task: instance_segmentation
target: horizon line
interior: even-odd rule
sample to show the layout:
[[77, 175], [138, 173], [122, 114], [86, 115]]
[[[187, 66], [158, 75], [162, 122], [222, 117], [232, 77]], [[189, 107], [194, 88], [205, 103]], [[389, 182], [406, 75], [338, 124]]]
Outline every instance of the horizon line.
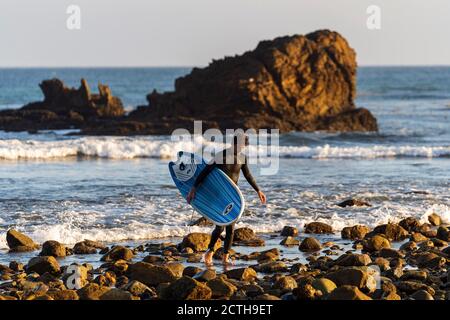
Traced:
[[[69, 66], [60, 65], [50, 66], [38, 66], [34, 65], [30, 66], [1, 66], [0, 64], [0, 69], [103, 69], [114, 69], [141, 68], [178, 68], [204, 68], [209, 65], [138, 65], [134, 66], [118, 65], [112, 66], [108, 65], [100, 66], [91, 65]], [[363, 64], [356, 67], [450, 67], [450, 64]]]

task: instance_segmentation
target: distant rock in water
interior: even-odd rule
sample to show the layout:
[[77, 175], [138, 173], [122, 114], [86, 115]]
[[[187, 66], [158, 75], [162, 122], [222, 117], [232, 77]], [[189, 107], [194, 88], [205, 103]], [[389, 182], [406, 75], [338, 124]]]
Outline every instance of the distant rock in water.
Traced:
[[139, 107], [128, 116], [129, 120], [157, 123], [159, 130], [169, 133], [174, 129], [185, 125], [187, 120], [203, 120], [205, 126], [223, 129], [230, 128], [277, 128], [284, 132], [295, 130], [300, 131], [326, 130], [333, 131], [377, 131], [377, 121], [368, 110], [355, 107], [354, 101], [356, 94], [356, 57], [355, 52], [340, 34], [326, 30], [321, 30], [309, 34], [280, 37], [273, 40], [260, 42], [255, 50], [236, 56], [214, 61], [205, 68], [194, 68], [190, 74], [175, 80], [175, 92], [159, 93], [154, 91], [146, 97], [150, 105]]
[[86, 79], [81, 79], [81, 85], [78, 89], [66, 87], [60, 79], [42, 80], [40, 87], [44, 95], [44, 100], [30, 103], [17, 110], [8, 110], [0, 111], [0, 129], [10, 131], [32, 131], [50, 129], [60, 129], [81, 128], [87, 124], [98, 120], [118, 118], [124, 115], [124, 109], [120, 99], [113, 96], [109, 87], [105, 85], [99, 84], [98, 86], [99, 94], [92, 94]]

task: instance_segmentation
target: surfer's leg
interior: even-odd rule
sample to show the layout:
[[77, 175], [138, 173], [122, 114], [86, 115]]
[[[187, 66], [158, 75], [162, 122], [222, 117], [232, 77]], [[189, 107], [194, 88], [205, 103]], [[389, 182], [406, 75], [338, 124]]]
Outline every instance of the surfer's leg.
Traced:
[[233, 241], [234, 235], [234, 224], [233, 224], [226, 226], [226, 233], [224, 247], [223, 261], [226, 265], [228, 263], [229, 259], [229, 251], [231, 247]]
[[214, 247], [218, 240], [220, 236], [223, 231], [224, 227], [222, 226], [216, 226], [211, 235], [210, 243], [209, 243], [207, 252], [205, 254], [204, 258], [205, 264], [211, 264], [214, 252]]

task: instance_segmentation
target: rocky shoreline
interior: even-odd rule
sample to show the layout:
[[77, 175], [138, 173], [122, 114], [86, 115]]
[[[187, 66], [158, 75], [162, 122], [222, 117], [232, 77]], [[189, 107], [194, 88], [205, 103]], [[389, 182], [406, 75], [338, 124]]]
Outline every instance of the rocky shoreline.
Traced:
[[[336, 237], [339, 233], [323, 222], [311, 222], [300, 231], [294, 226], [286, 226], [278, 233], [270, 236], [271, 243], [276, 242], [278, 246], [265, 245], [266, 240], [249, 228], [238, 228], [236, 232], [232, 254], [236, 264], [219, 272], [214, 268], [200, 267], [201, 259], [209, 241], [209, 234], [196, 232], [188, 234], [178, 243], [165, 242], [149, 243], [133, 247], [121, 245], [107, 246], [98, 242], [86, 240], [69, 247], [51, 239], [39, 245], [25, 235], [12, 229], [7, 234], [10, 261], [9, 265], [0, 265], [0, 300], [152, 300], [156, 299], [185, 300], [195, 299], [270, 300], [450, 300], [450, 277], [447, 269], [450, 264], [450, 231], [435, 213], [428, 217], [429, 223], [421, 223], [411, 216], [396, 223], [390, 223], [371, 228], [360, 225], [345, 228], [340, 231], [340, 237], [349, 244], [345, 246], [337, 241], [319, 241], [328, 235]], [[98, 268], [88, 263], [81, 263], [84, 257], [101, 254]], [[32, 251], [33, 257], [23, 264], [14, 259], [14, 255]], [[305, 264], [285, 253], [289, 250], [306, 255]], [[76, 282], [71, 282], [73, 266], [77, 267], [79, 289], [70, 287]], [[220, 264], [221, 250], [219, 244], [214, 255], [216, 265]], [[80, 263], [66, 264], [65, 259], [75, 256], [79, 257]], [[208, 224], [202, 218], [199, 223]]]

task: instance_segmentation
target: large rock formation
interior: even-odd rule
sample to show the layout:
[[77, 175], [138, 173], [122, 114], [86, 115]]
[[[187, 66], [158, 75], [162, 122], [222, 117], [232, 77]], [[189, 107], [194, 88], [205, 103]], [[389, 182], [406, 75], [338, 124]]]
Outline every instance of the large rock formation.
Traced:
[[277, 128], [284, 132], [293, 130], [308, 131], [319, 130], [342, 131], [377, 131], [377, 121], [367, 109], [355, 109], [354, 99], [356, 94], [356, 59], [355, 52], [340, 34], [326, 30], [322, 30], [305, 35], [288, 36], [260, 42], [256, 49], [234, 57], [229, 57], [213, 62], [206, 68], [194, 68], [191, 73], [175, 80], [175, 91], [161, 94], [155, 91], [147, 96], [149, 105], [139, 107], [128, 116], [129, 120], [157, 123], [159, 130], [168, 132], [178, 127], [184, 127], [194, 119], [203, 120], [206, 127], [229, 128]]
[[206, 68], [194, 68], [191, 73], [175, 80], [175, 91], [163, 93], [154, 91], [147, 96], [148, 105], [139, 107], [125, 117], [121, 101], [113, 96], [107, 86], [99, 85], [99, 94], [92, 94], [85, 80], [81, 80], [81, 86], [77, 89], [68, 88], [58, 79], [43, 81], [40, 85], [44, 95], [44, 101], [31, 103], [18, 110], [0, 111], [0, 130], [28, 130], [82, 128], [82, 134], [109, 135], [154, 134], [169, 134], [178, 127], [193, 130], [193, 120], [203, 120], [203, 128], [238, 129], [259, 128], [277, 128], [282, 132], [323, 130], [332, 131], [377, 131], [377, 121], [367, 109], [355, 107], [354, 100], [356, 93], [356, 59], [355, 52], [340, 34], [326, 30], [321, 30], [305, 35], [288, 36], [260, 42], [256, 49], [243, 54], [214, 61]]
[[124, 116], [124, 109], [120, 99], [113, 96], [108, 86], [100, 84], [98, 86], [99, 94], [92, 94], [86, 79], [81, 79], [81, 85], [78, 89], [66, 87], [60, 79], [43, 80], [40, 86], [44, 96], [44, 101], [32, 102], [17, 110], [8, 110], [0, 111], [0, 129], [10, 131], [32, 131], [48, 129], [58, 129], [81, 128], [87, 124], [101, 120], [108, 120], [119, 117]]

